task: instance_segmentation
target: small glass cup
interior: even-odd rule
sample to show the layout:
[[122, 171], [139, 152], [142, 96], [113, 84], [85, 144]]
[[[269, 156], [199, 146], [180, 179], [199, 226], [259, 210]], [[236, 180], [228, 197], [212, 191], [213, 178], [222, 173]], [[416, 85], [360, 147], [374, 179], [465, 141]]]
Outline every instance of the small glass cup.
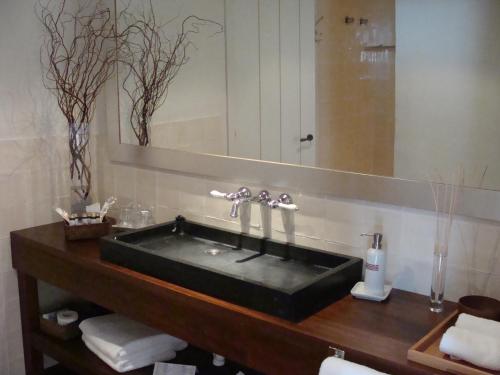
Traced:
[[121, 209], [120, 216], [120, 221], [119, 226], [125, 228], [134, 228], [135, 222], [135, 218], [134, 218], [136, 210], [134, 208], [130, 207], [125, 207]]
[[151, 209], [139, 209], [137, 213], [136, 224], [136, 228], [143, 228], [154, 224], [153, 213]]

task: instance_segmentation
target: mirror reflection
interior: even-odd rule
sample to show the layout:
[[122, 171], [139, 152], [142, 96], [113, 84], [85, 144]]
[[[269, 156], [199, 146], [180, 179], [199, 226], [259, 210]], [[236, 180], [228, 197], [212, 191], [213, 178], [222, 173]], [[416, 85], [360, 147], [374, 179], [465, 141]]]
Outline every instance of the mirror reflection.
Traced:
[[[188, 34], [182, 45], [185, 60], [169, 83], [160, 102], [148, 122], [148, 146], [285, 163], [409, 179], [428, 179], [432, 175], [446, 176], [461, 166], [466, 172], [466, 184], [500, 190], [500, 41], [500, 2], [496, 0], [208, 0], [154, 0], [150, 3], [162, 38], [172, 43], [187, 29]], [[132, 124], [133, 101], [124, 89], [132, 83], [124, 83], [129, 71], [126, 64], [119, 64], [120, 131], [122, 143], [141, 144]], [[118, 0], [117, 15], [128, 5], [127, 14], [148, 19], [149, 7], [139, 0], [123, 3]], [[126, 28], [127, 17], [119, 17], [120, 28]]]

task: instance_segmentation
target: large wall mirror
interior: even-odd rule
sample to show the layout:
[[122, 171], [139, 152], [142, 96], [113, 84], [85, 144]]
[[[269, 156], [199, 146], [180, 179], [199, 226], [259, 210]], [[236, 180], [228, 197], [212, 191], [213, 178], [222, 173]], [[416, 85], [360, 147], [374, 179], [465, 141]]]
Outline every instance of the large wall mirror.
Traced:
[[[187, 18], [193, 15], [205, 21], [191, 21], [186, 27], [192, 29], [186, 51], [187, 61], [178, 71], [169, 86], [166, 98], [151, 118], [149, 147], [266, 161], [413, 180], [426, 180], [435, 173], [445, 176], [461, 165], [465, 170], [468, 185], [478, 185], [478, 177], [486, 170], [481, 187], [500, 191], [500, 0], [152, 0], [156, 22], [163, 24], [164, 36], [172, 41]], [[119, 68], [120, 143], [136, 145], [138, 140], [130, 124], [132, 101], [124, 90], [125, 67]], [[128, 4], [128, 12], [145, 12], [142, 0], [117, 0], [117, 14]]]

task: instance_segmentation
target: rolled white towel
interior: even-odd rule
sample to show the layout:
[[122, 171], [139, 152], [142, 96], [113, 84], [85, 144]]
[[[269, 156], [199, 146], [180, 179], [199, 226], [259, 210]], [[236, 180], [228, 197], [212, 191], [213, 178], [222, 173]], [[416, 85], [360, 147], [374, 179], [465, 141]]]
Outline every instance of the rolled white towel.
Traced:
[[113, 361], [118, 361], [121, 357], [131, 356], [137, 353], [143, 353], [151, 350], [151, 348], [161, 347], [167, 350], [179, 351], [185, 349], [188, 344], [184, 341], [175, 337], [165, 334], [157, 330], [135, 321], [129, 319], [118, 314], [110, 314], [88, 319], [80, 323], [79, 327], [88, 340], [103, 353]]
[[441, 352], [466, 361], [477, 366], [492, 370], [500, 370], [500, 340], [490, 336], [456, 327], [450, 327], [442, 337], [439, 348]]
[[88, 341], [84, 335], [82, 339], [89, 350], [93, 352], [99, 358], [114, 370], [120, 373], [126, 372], [145, 367], [161, 361], [168, 361], [174, 359], [176, 356], [176, 352], [172, 350], [165, 350], [153, 353], [140, 353], [133, 356], [127, 356], [118, 360], [114, 360], [110, 358], [89, 341]]
[[465, 329], [470, 331], [487, 335], [496, 338], [500, 340], [500, 322], [498, 322], [462, 313], [460, 314], [455, 326], [459, 328]]
[[322, 366], [321, 364], [319, 375], [385, 375], [389, 375], [369, 368], [365, 366], [359, 365], [339, 358], [333, 357], [329, 357], [323, 361]]

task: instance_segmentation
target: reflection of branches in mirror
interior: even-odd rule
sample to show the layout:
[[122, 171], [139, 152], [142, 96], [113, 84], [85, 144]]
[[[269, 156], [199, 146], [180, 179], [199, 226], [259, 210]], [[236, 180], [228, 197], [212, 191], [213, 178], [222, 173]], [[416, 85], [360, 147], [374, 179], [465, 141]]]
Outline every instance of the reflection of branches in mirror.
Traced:
[[140, 146], [146, 146], [150, 144], [150, 124], [155, 111], [166, 101], [170, 84], [174, 81], [180, 70], [189, 60], [187, 52], [188, 48], [192, 43], [190, 36], [201, 33], [201, 27], [209, 25], [217, 26], [219, 33], [223, 31], [223, 26], [217, 22], [190, 15], [183, 20], [179, 30], [174, 37], [169, 37], [164, 28], [174, 20], [161, 24], [156, 18], [151, 0], [146, 11], [144, 8], [135, 15], [127, 12], [122, 12], [121, 20], [124, 24], [124, 32], [128, 37], [120, 51], [118, 60], [124, 66], [126, 71], [122, 86], [131, 101], [129, 121]]
[[40, 52], [40, 58], [43, 70], [43, 84], [55, 95], [59, 107], [66, 119], [69, 127], [70, 171], [71, 178], [80, 182], [80, 187], [76, 192], [83, 201], [87, 198], [91, 189], [91, 163], [88, 147], [88, 137], [81, 134], [88, 134], [89, 123], [93, 118], [97, 97], [106, 82], [114, 72], [115, 51], [114, 47], [116, 36], [114, 21], [110, 9], [105, 7], [100, 0], [82, 0], [66, 1], [38, 0], [35, 11], [44, 31], [44, 39]]

